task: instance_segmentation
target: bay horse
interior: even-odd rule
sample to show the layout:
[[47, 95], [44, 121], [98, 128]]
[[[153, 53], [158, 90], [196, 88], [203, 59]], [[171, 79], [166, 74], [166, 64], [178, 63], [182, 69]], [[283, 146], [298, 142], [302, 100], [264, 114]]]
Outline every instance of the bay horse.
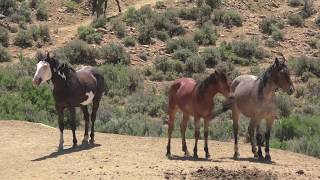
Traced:
[[64, 117], [64, 109], [67, 108], [70, 113], [70, 118], [69, 120], [73, 136], [73, 148], [77, 146], [77, 141], [75, 132], [76, 128], [75, 119], [75, 107], [80, 107], [84, 115], [85, 127], [84, 137], [82, 143], [87, 145], [88, 141], [88, 134], [89, 118], [88, 105], [92, 103], [91, 123], [90, 143], [94, 144], [94, 124], [96, 117], [96, 113], [99, 107], [99, 103], [104, 93], [105, 87], [104, 76], [100, 74], [96, 68], [90, 66], [86, 66], [77, 71], [65, 64], [60, 62], [54, 58], [50, 57], [49, 52], [46, 57], [38, 62], [36, 71], [32, 82], [34, 86], [38, 86], [43, 83], [51, 80], [53, 84], [53, 95], [55, 103], [55, 108], [58, 114], [58, 121], [60, 132], [59, 150], [62, 150], [64, 142], [63, 135], [64, 125], [63, 121]]
[[208, 128], [210, 120], [216, 115], [212, 111], [214, 107], [213, 98], [217, 93], [221, 93], [224, 97], [229, 97], [230, 91], [230, 84], [228, 80], [227, 75], [222, 72], [216, 71], [202, 81], [197, 82], [193, 79], [184, 77], [176, 80], [174, 82], [171, 86], [169, 92], [169, 100], [168, 113], [169, 117], [168, 126], [168, 138], [167, 151], [166, 156], [171, 159], [171, 136], [174, 128], [175, 114], [179, 108], [183, 113], [183, 117], [180, 126], [181, 130], [182, 142], [182, 149], [186, 155], [184, 156], [189, 156], [189, 151], [188, 153], [185, 137], [185, 133], [190, 116], [194, 116], [195, 134], [195, 138], [194, 153], [193, 157], [198, 159], [197, 150], [197, 146], [198, 140], [200, 136], [200, 117], [204, 118], [204, 131], [205, 145], [204, 150], [206, 154], [206, 158], [210, 158], [210, 154], [208, 148]]
[[[266, 127], [265, 140], [266, 144], [265, 151], [266, 155], [264, 160], [271, 161], [271, 157], [269, 151], [269, 143], [270, 135], [273, 123], [277, 116], [277, 112], [275, 91], [280, 88], [289, 95], [293, 94], [294, 90], [294, 86], [290, 78], [290, 72], [285, 62], [285, 58], [283, 56], [283, 62], [276, 58], [273, 64], [269, 66], [265, 72], [259, 77], [251, 75], [241, 75], [234, 79], [231, 85], [231, 90], [233, 95], [230, 102], [228, 104], [232, 111], [234, 142], [234, 159], [238, 159], [240, 155], [238, 145], [238, 137], [239, 117], [240, 113], [251, 119], [248, 128], [254, 158], [264, 159], [261, 151], [262, 141], [262, 136], [260, 130], [260, 123], [262, 119], [266, 119]], [[258, 147], [258, 151], [257, 153], [256, 142], [257, 140]], [[256, 141], [255, 140], [255, 134], [256, 132]]]
[[[107, 4], [108, 0], [92, 0], [92, 14], [93, 16], [96, 11], [97, 17], [98, 19], [101, 14], [100, 10], [99, 10], [100, 8], [100, 6], [101, 8], [104, 2], [104, 8], [103, 13], [105, 18], [106, 16]], [[119, 0], [115, 0], [117, 4], [119, 12], [121, 12], [121, 8]]]

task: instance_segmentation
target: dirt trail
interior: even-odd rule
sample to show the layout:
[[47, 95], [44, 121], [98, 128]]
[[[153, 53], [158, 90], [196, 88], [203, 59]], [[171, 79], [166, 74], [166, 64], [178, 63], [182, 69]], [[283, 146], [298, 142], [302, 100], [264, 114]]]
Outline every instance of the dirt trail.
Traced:
[[[175, 156], [172, 160], [168, 160], [165, 155], [166, 138], [137, 137], [98, 133], [96, 135], [96, 146], [79, 146], [76, 150], [69, 149], [72, 141], [70, 131], [65, 131], [65, 149], [61, 152], [56, 152], [59, 138], [59, 130], [39, 124], [18, 121], [0, 121], [0, 132], [2, 139], [0, 142], [0, 179], [104, 179], [179, 179], [183, 178], [192, 179], [210, 179], [217, 178], [224, 179], [228, 178], [249, 179], [320, 179], [320, 161], [319, 159], [295, 153], [271, 149], [273, 161], [271, 165], [255, 161], [251, 158], [250, 147], [246, 144], [241, 144], [240, 148], [241, 158], [239, 161], [231, 160], [233, 150], [232, 143], [228, 143], [213, 141], [209, 142], [210, 151], [213, 156], [211, 160], [201, 159], [205, 156], [202, 149], [203, 144], [202, 140], [199, 145], [199, 153], [200, 159], [196, 161], [192, 158], [186, 159], [182, 156], [181, 145], [180, 139], [173, 139], [172, 146], [172, 152]], [[81, 141], [83, 131], [77, 132], [78, 141]], [[193, 146], [193, 140], [188, 140], [187, 143], [191, 150]]]

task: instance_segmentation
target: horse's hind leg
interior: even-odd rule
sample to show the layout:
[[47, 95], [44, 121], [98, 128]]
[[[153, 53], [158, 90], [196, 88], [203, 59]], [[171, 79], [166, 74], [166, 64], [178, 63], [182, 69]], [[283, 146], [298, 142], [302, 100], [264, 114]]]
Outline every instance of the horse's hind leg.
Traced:
[[99, 104], [101, 97], [95, 97], [93, 100], [93, 104], [92, 108], [91, 119], [92, 124], [91, 125], [90, 140], [90, 144], [94, 144], [95, 140], [94, 139], [94, 125], [96, 118], [96, 113], [99, 107]]
[[204, 150], [206, 154], [206, 157], [207, 159], [210, 158], [211, 155], [210, 155], [208, 147], [208, 138], [209, 132], [208, 127], [209, 129], [209, 123], [211, 119], [210, 120], [211, 116], [210, 118], [206, 118], [204, 121], [204, 135], [205, 143]]
[[258, 154], [259, 160], [262, 160], [263, 158], [261, 147], [262, 145], [262, 137], [260, 129], [260, 125], [258, 124], [257, 123], [256, 130], [256, 139], [258, 147]]
[[121, 8], [119, 0], [116, 0], [118, 7], [119, 12], [121, 12]]
[[73, 147], [74, 149], [77, 145], [77, 140], [75, 132], [76, 130], [75, 114], [75, 107], [70, 107], [68, 108], [70, 112], [70, 126], [72, 131], [73, 137]]
[[193, 157], [195, 158], [198, 158], [197, 149], [198, 140], [200, 137], [200, 117], [196, 116], [194, 116], [195, 132], [195, 142], [194, 149], [194, 153]]
[[86, 106], [81, 106], [81, 109], [84, 115], [85, 124], [85, 128], [84, 137], [82, 141], [82, 144], [88, 144], [88, 139], [89, 139], [88, 135], [89, 117], [88, 107]]
[[104, 13], [104, 17], [106, 17], [107, 5], [108, 0], [105, 0], [104, 4], [105, 2]]
[[176, 111], [177, 111], [175, 103], [174, 105], [170, 104], [170, 101], [169, 103], [169, 112], [168, 129], [168, 136], [167, 151], [166, 155], [169, 159], [171, 156], [171, 140], [172, 132], [174, 128], [174, 123]]
[[251, 118], [250, 122], [248, 130], [249, 130], [250, 141], [252, 146], [252, 153], [253, 153], [255, 158], [259, 157], [258, 156], [256, 145], [255, 136], [256, 124], [256, 120], [252, 119]]
[[184, 151], [185, 155], [185, 157], [188, 157], [189, 155], [189, 153], [187, 149], [186, 141], [185, 137], [185, 133], [189, 119], [189, 115], [188, 115], [184, 113], [183, 116], [183, 118], [180, 125], [182, 140], [182, 150]]
[[236, 159], [238, 159], [240, 155], [239, 153], [238, 140], [238, 136], [239, 120], [239, 115], [240, 115], [238, 110], [235, 106], [232, 110], [233, 127], [234, 141], [234, 154], [233, 158]]

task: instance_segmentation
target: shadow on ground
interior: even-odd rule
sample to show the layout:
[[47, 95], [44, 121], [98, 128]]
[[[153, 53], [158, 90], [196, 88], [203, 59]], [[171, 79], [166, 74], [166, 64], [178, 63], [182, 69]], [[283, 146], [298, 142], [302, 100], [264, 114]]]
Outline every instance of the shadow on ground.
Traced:
[[181, 156], [173, 155], [168, 159], [171, 160], [186, 161], [200, 161], [215, 162], [223, 162], [219, 160], [208, 159], [204, 158], [194, 158], [191, 156]]
[[76, 152], [89, 150], [93, 148], [95, 148], [101, 146], [100, 144], [82, 144], [80, 145], [75, 148], [69, 147], [71, 148], [60, 150], [61, 151], [57, 151], [45, 156], [31, 160], [32, 161], [40, 161], [52, 158], [55, 158], [59, 156], [72, 153]]

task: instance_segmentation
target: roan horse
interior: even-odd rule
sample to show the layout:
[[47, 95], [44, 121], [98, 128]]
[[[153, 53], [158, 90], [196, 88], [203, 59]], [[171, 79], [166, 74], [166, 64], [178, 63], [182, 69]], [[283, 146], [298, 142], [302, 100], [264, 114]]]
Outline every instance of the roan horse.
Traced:
[[[239, 117], [240, 113], [250, 118], [250, 123], [248, 129], [253, 153], [255, 158], [263, 159], [261, 148], [262, 144], [262, 136], [260, 130], [260, 123], [262, 119], [266, 119], [266, 128], [265, 139], [266, 145], [265, 150], [266, 154], [265, 159], [267, 161], [271, 161], [271, 157], [269, 151], [269, 142], [271, 129], [277, 113], [275, 97], [275, 91], [279, 88], [286, 92], [290, 95], [294, 92], [294, 88], [287, 65], [285, 63], [285, 59], [281, 62], [276, 58], [273, 64], [259, 77], [251, 75], [241, 75], [234, 79], [231, 85], [233, 96], [228, 106], [232, 109], [234, 140], [234, 158], [237, 159], [240, 155], [238, 151], [238, 137]], [[256, 134], [256, 139], [258, 146], [258, 153], [257, 151], [255, 139], [255, 132]]]
[[76, 126], [75, 121], [75, 107], [80, 107], [83, 112], [85, 121], [85, 129], [84, 138], [82, 142], [84, 144], [88, 144], [88, 132], [89, 118], [88, 105], [93, 103], [91, 117], [92, 126], [91, 124], [90, 143], [94, 144], [94, 124], [96, 117], [96, 113], [99, 107], [99, 103], [103, 95], [105, 87], [104, 78], [96, 69], [90, 66], [86, 66], [81, 69], [76, 71], [64, 63], [60, 63], [55, 58], [51, 58], [48, 52], [47, 57], [38, 62], [36, 72], [32, 81], [34, 86], [38, 86], [42, 83], [51, 80], [53, 84], [53, 94], [55, 102], [55, 107], [58, 114], [58, 119], [60, 134], [59, 150], [62, 150], [64, 141], [63, 136], [64, 125], [63, 121], [64, 117], [64, 109], [67, 108], [70, 113], [70, 124], [73, 136], [73, 147], [77, 147], [77, 141], [75, 133]]
[[[92, 16], [96, 11], [97, 17], [98, 19], [101, 14], [100, 8], [102, 7], [103, 3], [104, 3], [104, 8], [103, 13], [105, 18], [106, 16], [107, 4], [108, 0], [92, 0]], [[119, 0], [115, 0], [117, 4], [119, 12], [121, 12], [121, 9]]]
[[215, 116], [212, 112], [214, 106], [213, 102], [213, 98], [217, 93], [221, 93], [224, 97], [229, 97], [230, 89], [230, 84], [227, 77], [225, 73], [216, 71], [201, 82], [197, 82], [190, 78], [182, 78], [178, 79], [171, 85], [169, 93], [169, 105], [168, 112], [169, 116], [168, 127], [168, 132], [167, 157], [170, 158], [171, 156], [171, 137], [174, 126], [175, 115], [178, 109], [179, 108], [183, 113], [183, 118], [180, 125], [182, 138], [182, 149], [186, 155], [184, 156], [189, 156], [189, 151], [188, 153], [185, 137], [185, 133], [190, 116], [194, 116], [195, 132], [194, 158], [198, 158], [197, 151], [197, 143], [200, 136], [200, 117], [204, 118], [204, 131], [205, 145], [204, 150], [206, 154], [206, 158], [210, 158], [210, 154], [208, 148], [208, 126], [211, 119]]

